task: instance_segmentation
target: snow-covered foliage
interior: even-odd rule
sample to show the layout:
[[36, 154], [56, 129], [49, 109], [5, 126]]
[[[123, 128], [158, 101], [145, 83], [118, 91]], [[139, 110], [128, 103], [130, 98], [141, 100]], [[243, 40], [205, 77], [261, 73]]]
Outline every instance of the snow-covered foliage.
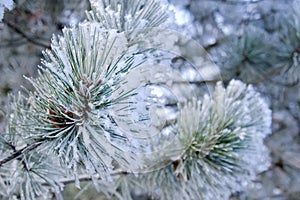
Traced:
[[[222, 86], [221, 82], [218, 83], [212, 96], [205, 95], [203, 101], [193, 101], [186, 104], [180, 109], [178, 120], [178, 132], [168, 149], [162, 149], [162, 154], [170, 152], [177, 152], [177, 156], [170, 157], [167, 165], [152, 171], [129, 176], [121, 176], [108, 186], [104, 187], [105, 183], [99, 180], [98, 188], [106, 194], [118, 196], [123, 196], [119, 199], [133, 199], [130, 196], [130, 191], [142, 191], [156, 199], [228, 199], [231, 194], [237, 191], [241, 191], [255, 178], [256, 174], [266, 170], [269, 165], [269, 153], [263, 142], [264, 138], [271, 132], [271, 112], [264, 101], [251, 85], [247, 86], [240, 81], [232, 80], [229, 84], [226, 89]], [[259, 111], [261, 115], [257, 115]]]
[[[79, 189], [81, 180], [90, 180], [98, 190], [110, 198], [127, 199], [137, 199], [139, 195], [146, 195], [155, 199], [227, 199], [232, 192], [243, 190], [256, 174], [266, 169], [269, 163], [267, 150], [262, 140], [270, 133], [271, 113], [263, 99], [251, 86], [247, 86], [240, 81], [232, 80], [225, 89], [221, 82], [217, 82], [219, 70], [210, 62], [206, 53], [201, 46], [175, 32], [165, 29], [172, 20], [167, 20], [169, 12], [166, 3], [153, 0], [130, 0], [126, 1], [114, 0], [91, 0], [92, 11], [87, 12], [87, 20], [71, 27], [63, 29], [61, 36], [54, 36], [51, 42], [51, 48], [44, 51], [39, 73], [37, 78], [27, 78], [35, 89], [21, 93], [11, 101], [10, 106], [6, 112], [8, 121], [4, 134], [0, 134], [0, 186], [5, 189], [0, 192], [0, 198], [36, 199], [41, 198], [47, 199], [52, 194], [58, 199], [62, 198], [61, 191], [65, 183], [74, 182]], [[190, 72], [188, 76], [175, 66], [176, 60], [181, 60]], [[209, 89], [199, 90], [201, 84]], [[198, 82], [196, 86], [189, 82]]]

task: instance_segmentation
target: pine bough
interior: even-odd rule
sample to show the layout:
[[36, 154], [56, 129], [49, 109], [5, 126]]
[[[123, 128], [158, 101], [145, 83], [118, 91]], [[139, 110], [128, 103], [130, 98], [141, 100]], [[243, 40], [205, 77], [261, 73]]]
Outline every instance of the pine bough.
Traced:
[[[65, 184], [74, 181], [79, 188], [81, 180], [90, 180], [95, 187], [109, 198], [118, 199], [137, 199], [139, 194], [146, 194], [154, 199], [226, 199], [234, 192], [243, 190], [250, 181], [254, 179], [255, 175], [268, 167], [268, 152], [263, 143], [264, 138], [270, 133], [271, 112], [265, 102], [253, 88], [233, 79], [226, 88], [219, 81], [215, 86], [214, 91], [194, 98], [193, 94], [185, 99], [175, 102], [176, 114], [174, 119], [166, 122], [164, 126], [153, 128], [151, 118], [156, 113], [142, 115], [138, 113], [134, 121], [132, 113], [138, 112], [140, 105], [137, 99], [141, 88], [150, 84], [148, 80], [141, 80], [141, 71], [147, 71], [151, 74], [156, 74], [169, 52], [157, 51], [164, 42], [155, 37], [156, 33], [163, 33], [170, 22], [165, 4], [150, 0], [128, 0], [124, 1], [114, 0], [91, 0], [92, 11], [87, 12], [87, 20], [74, 27], [63, 29], [63, 35], [52, 39], [51, 50], [45, 50], [38, 79], [28, 79], [36, 90], [20, 93], [17, 98], [12, 98], [10, 106], [7, 110], [7, 124], [0, 138], [0, 199], [49, 199], [53, 193], [58, 200], [63, 198], [61, 192]], [[172, 79], [164, 82], [152, 82], [158, 84], [172, 85]], [[172, 140], [165, 136], [164, 130], [169, 130]], [[146, 101], [144, 107], [151, 108], [151, 101]], [[152, 131], [158, 131], [156, 135], [150, 137]], [[170, 43], [176, 45], [174, 41]]]

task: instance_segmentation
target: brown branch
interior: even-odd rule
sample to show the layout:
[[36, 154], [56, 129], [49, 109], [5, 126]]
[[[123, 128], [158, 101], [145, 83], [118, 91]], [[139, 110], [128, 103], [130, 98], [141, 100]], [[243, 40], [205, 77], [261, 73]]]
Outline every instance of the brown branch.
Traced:
[[16, 151], [7, 157], [1, 160], [0, 161], [0, 167], [4, 164], [11, 161], [15, 159], [32, 150], [33, 150], [39, 146], [44, 142], [42, 141], [36, 141], [32, 143], [19, 150]]
[[[65, 179], [61, 179], [60, 178], [59, 183], [65, 184], [63, 185], [67, 185], [70, 184], [75, 183], [75, 178], [63, 178]], [[91, 181], [92, 179], [92, 177], [87, 175], [80, 175], [78, 178], [79, 181], [82, 182], [87, 181]]]
[[23, 37], [28, 41], [32, 43], [33, 44], [43, 47], [48, 48], [50, 48], [50, 45], [48, 44], [46, 44], [40, 41], [35, 40], [35, 39], [28, 35], [20, 28], [14, 24], [4, 19], [3, 21], [6, 25], [12, 29], [17, 33], [21, 35]]

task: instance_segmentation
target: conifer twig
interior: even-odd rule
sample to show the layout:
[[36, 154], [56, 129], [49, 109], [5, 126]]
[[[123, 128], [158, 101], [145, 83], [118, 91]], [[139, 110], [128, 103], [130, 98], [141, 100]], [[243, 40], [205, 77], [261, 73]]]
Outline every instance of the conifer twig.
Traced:
[[3, 22], [9, 27], [19, 34], [23, 37], [28, 41], [32, 43], [33, 44], [46, 48], [50, 49], [50, 45], [48, 44], [46, 44], [40, 41], [38, 41], [33, 38], [22, 31], [22, 29], [21, 29], [14, 24], [4, 19]]
[[12, 154], [5, 158], [1, 160], [0, 161], [0, 167], [2, 167], [2, 165], [17, 158], [25, 153], [29, 152], [29, 151], [33, 150], [39, 146], [44, 142], [42, 141], [36, 141], [32, 142], [33, 143], [27, 145], [21, 149], [16, 151]]

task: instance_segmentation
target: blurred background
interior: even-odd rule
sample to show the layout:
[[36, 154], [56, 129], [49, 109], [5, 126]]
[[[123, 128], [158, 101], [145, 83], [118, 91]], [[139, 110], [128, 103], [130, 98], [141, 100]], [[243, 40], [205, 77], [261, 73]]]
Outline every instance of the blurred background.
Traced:
[[[254, 199], [295, 200], [300, 199], [300, 99], [300, 0], [169, 0], [170, 8], [174, 13], [174, 21], [177, 25], [177, 30], [181, 33], [192, 38], [204, 47], [221, 71], [222, 78], [225, 84], [232, 79], [239, 79], [246, 83], [251, 84], [259, 91], [269, 104], [273, 112], [272, 134], [265, 141], [270, 151], [272, 162], [268, 170], [258, 175], [257, 179], [249, 186], [249, 190], [232, 195], [232, 199]], [[90, 9], [89, 0], [14, 0], [15, 6], [12, 11], [6, 11], [0, 27], [0, 124], [5, 124], [4, 110], [8, 102], [8, 94], [15, 94], [24, 87], [30, 89], [31, 85], [23, 76], [36, 77], [38, 66], [42, 57], [42, 51], [49, 48], [52, 36], [61, 34], [61, 28], [70, 26], [84, 20], [85, 16], [85, 11]], [[73, 199], [77, 193], [77, 199], [106, 199], [88, 186], [84, 189], [78, 194], [79, 190], [72, 185], [68, 185], [64, 191], [65, 199]]]

